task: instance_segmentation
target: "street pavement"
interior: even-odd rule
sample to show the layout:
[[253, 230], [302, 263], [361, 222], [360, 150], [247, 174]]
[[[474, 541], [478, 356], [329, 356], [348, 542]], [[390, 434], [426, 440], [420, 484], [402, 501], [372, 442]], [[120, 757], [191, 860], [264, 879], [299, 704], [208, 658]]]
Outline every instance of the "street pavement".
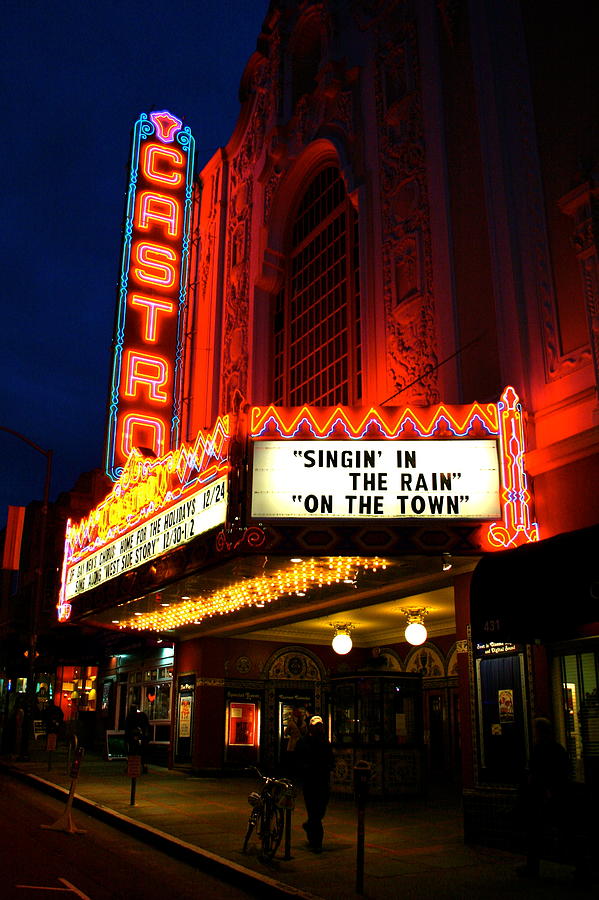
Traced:
[[[149, 773], [136, 778], [134, 803], [125, 760], [108, 761], [90, 752], [84, 756], [76, 782], [71, 819], [66, 816], [68, 794], [72, 784], [67, 750], [63, 746], [49, 755], [36, 745], [27, 763], [5, 757], [0, 760], [1, 769], [65, 800], [65, 821], [77, 826], [77, 809], [82, 809], [158, 847], [243, 888], [249, 896], [315, 898], [365, 897], [371, 900], [446, 898], [526, 898], [597, 897], [598, 880], [585, 889], [575, 885], [573, 866], [543, 860], [539, 879], [521, 878], [516, 871], [523, 858], [507, 851], [464, 844], [460, 793], [449, 786], [435, 786], [426, 798], [408, 798], [386, 801], [370, 799], [366, 805], [363, 881], [357, 877], [357, 811], [353, 799], [332, 797], [326, 815], [323, 853], [315, 855], [307, 845], [302, 827], [305, 813], [301, 796], [297, 797], [287, 854], [284, 841], [272, 863], [261, 860], [256, 840], [244, 855], [242, 848], [249, 811], [246, 795], [257, 786], [253, 777], [204, 778], [182, 771], [149, 766]], [[65, 832], [65, 840], [77, 840], [77, 836]]]

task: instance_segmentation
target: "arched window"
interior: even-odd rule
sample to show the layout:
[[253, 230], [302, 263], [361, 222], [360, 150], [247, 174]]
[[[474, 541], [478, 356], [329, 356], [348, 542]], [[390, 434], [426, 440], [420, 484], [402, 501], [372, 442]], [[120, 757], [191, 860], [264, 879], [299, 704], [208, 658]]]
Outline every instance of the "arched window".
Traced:
[[319, 172], [308, 185], [293, 220], [285, 281], [276, 299], [274, 319], [274, 403], [286, 406], [309, 404], [320, 406], [357, 403], [361, 396], [361, 334], [359, 292], [359, 264], [357, 215], [347, 195], [344, 183], [336, 166], [328, 166]]

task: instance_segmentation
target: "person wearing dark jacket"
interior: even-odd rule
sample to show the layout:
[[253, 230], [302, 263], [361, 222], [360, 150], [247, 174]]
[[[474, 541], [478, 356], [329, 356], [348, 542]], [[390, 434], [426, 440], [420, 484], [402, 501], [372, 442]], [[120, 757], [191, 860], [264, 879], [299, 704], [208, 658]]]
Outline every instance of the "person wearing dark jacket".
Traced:
[[297, 742], [296, 751], [298, 772], [303, 784], [303, 794], [308, 819], [302, 825], [306, 833], [309, 845], [315, 852], [321, 852], [324, 832], [323, 821], [330, 795], [330, 774], [334, 766], [334, 758], [331, 745], [326, 735], [322, 718], [314, 715], [309, 722], [308, 733]]
[[523, 801], [523, 810], [527, 841], [527, 864], [518, 869], [518, 874], [530, 877], [538, 877], [540, 860], [547, 835], [553, 831], [559, 831], [567, 818], [566, 811], [569, 777], [569, 759], [566, 749], [554, 739], [550, 721], [542, 716], [534, 719], [534, 744], [530, 759], [528, 775], [524, 788]]

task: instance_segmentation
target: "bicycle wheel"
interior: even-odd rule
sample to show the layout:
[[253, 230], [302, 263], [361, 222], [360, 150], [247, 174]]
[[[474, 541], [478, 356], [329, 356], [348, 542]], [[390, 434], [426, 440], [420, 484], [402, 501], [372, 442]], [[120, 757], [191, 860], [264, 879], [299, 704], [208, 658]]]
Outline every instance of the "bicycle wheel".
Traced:
[[272, 859], [277, 851], [282, 839], [284, 824], [284, 814], [283, 810], [277, 807], [272, 800], [265, 804], [262, 813], [261, 827], [260, 831], [262, 843], [262, 856], [268, 859]]
[[260, 812], [260, 807], [252, 809], [250, 814], [242, 849], [242, 852], [246, 853], [251, 838], [259, 818]]

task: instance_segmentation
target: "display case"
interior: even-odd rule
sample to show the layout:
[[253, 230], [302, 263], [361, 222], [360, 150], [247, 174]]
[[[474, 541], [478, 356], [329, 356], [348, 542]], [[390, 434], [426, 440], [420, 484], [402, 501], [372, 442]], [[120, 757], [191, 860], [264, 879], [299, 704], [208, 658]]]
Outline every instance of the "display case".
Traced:
[[237, 766], [249, 766], [257, 764], [259, 757], [261, 696], [252, 692], [242, 692], [228, 691], [226, 701], [226, 716], [225, 759], [227, 764]]
[[371, 794], [385, 796], [423, 793], [423, 740], [421, 675], [414, 673], [379, 673], [332, 677], [331, 682], [331, 738], [335, 752], [336, 764], [332, 788], [338, 792], [352, 793], [353, 787], [353, 768], [358, 761], [366, 760], [372, 767]]

